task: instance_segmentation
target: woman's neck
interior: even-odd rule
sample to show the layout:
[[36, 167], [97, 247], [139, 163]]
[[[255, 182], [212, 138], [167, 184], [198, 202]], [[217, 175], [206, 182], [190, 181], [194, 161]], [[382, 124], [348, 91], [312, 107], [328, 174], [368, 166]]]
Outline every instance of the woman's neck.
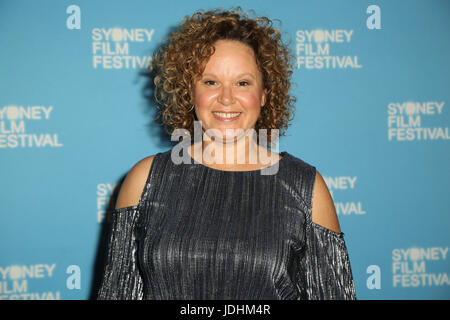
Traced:
[[255, 137], [245, 136], [237, 139], [226, 141], [215, 141], [210, 139], [201, 141], [191, 145], [189, 152], [192, 158], [198, 162], [207, 166], [218, 169], [233, 170], [237, 171], [246, 170], [257, 169], [270, 166], [275, 163], [281, 158], [278, 154], [273, 152], [262, 146], [257, 144]]

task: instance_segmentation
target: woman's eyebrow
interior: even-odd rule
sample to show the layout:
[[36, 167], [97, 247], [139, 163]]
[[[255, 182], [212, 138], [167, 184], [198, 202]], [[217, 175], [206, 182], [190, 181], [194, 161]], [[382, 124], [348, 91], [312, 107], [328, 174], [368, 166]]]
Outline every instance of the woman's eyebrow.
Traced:
[[[251, 73], [243, 73], [236, 76], [238, 78], [246, 76], [249, 76], [253, 78], [257, 78]], [[206, 73], [201, 76], [205, 77], [216, 77], [216, 75], [210, 73]]]

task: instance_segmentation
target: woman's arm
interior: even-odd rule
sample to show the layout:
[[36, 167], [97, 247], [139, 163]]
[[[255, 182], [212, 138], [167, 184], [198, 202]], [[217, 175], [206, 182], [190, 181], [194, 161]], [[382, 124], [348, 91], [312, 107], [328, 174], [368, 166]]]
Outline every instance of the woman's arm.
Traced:
[[138, 204], [146, 182], [148, 177], [153, 158], [153, 156], [144, 159], [137, 163], [130, 171], [122, 184], [116, 204], [116, 208], [112, 213], [112, 218], [108, 240], [107, 255], [101, 284], [98, 292], [97, 299], [102, 300], [139, 300], [143, 298], [144, 294], [144, 286], [138, 261], [138, 245], [136, 231], [140, 214]]
[[312, 202], [312, 221], [315, 223], [338, 233], [341, 233], [341, 231], [334, 204], [331, 195], [323, 178], [318, 171], [316, 171]]

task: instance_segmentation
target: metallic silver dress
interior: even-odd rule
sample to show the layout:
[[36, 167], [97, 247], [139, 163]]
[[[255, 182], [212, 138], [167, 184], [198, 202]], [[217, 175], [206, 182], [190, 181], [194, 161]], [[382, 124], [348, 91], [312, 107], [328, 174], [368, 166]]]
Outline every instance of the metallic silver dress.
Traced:
[[197, 163], [176, 165], [171, 160], [171, 150], [157, 154], [154, 158], [142, 196], [137, 206], [121, 208], [113, 212], [104, 274], [97, 299], [200, 300], [204, 299], [233, 300], [356, 299], [351, 268], [343, 233], [338, 233], [316, 224], [311, 220], [312, 197], [316, 168], [286, 152], [281, 152], [282, 157], [278, 163], [278, 173], [271, 175], [261, 175], [259, 171], [224, 171], [211, 168]]

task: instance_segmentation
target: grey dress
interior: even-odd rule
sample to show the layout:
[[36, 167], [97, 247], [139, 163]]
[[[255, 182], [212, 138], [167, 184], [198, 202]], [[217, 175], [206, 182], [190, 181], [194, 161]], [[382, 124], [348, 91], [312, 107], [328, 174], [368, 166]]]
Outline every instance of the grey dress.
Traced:
[[352, 299], [356, 299], [351, 268], [343, 233], [338, 233], [316, 224], [311, 220], [313, 190], [316, 168], [286, 152], [281, 152], [277, 174], [263, 175], [258, 171], [221, 171], [194, 162], [190, 164], [173, 164], [170, 150], [155, 155], [141, 198], [138, 205], [119, 209], [113, 212], [109, 237], [107, 256], [103, 277], [97, 299], [108, 299], [201, 300], [205, 299], [234, 300]]

